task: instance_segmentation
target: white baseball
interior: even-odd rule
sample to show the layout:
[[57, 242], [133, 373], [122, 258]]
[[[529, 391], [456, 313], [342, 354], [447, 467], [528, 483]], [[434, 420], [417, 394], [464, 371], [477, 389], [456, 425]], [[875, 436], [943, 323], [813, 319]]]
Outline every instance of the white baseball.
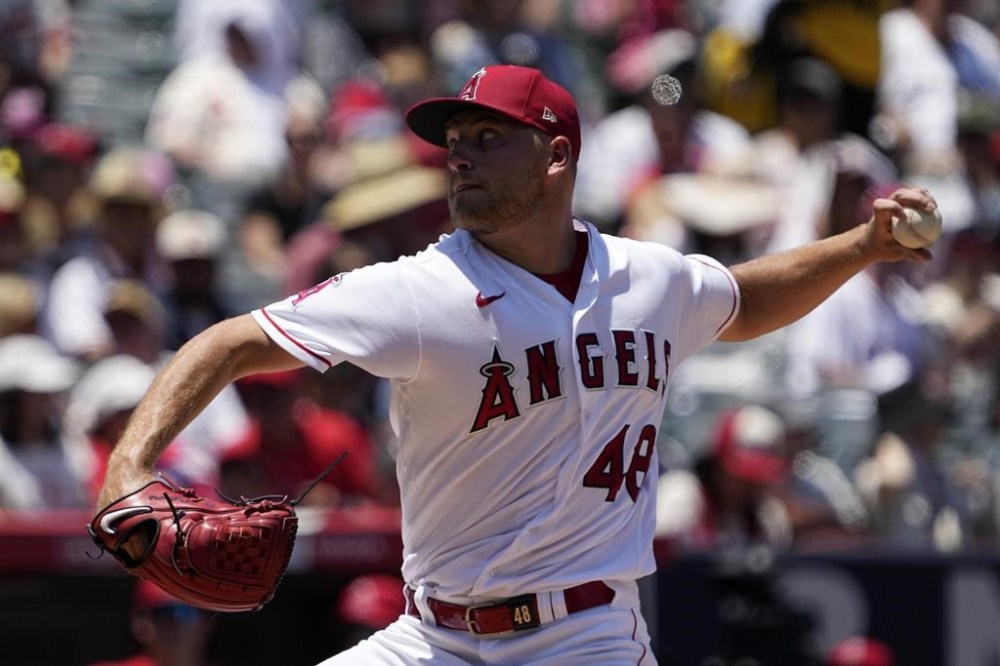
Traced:
[[942, 233], [942, 218], [938, 208], [931, 213], [908, 207], [903, 207], [906, 214], [905, 220], [894, 218], [892, 222], [892, 233], [897, 242], [906, 247], [915, 249], [925, 247], [936, 241]]

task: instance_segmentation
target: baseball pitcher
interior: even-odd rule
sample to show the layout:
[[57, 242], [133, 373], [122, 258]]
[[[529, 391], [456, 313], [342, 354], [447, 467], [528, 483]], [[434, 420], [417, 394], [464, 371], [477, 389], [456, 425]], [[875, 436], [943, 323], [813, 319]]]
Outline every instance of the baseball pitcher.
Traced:
[[[476, 72], [457, 97], [426, 100], [407, 111], [407, 124], [421, 138], [447, 148], [448, 203], [456, 231], [416, 255], [338, 275], [291, 297], [212, 327], [187, 344], [160, 374], [135, 413], [111, 460], [100, 507], [150, 481], [152, 467], [166, 444], [226, 384], [246, 374], [309, 366], [321, 372], [346, 361], [392, 382], [391, 422], [400, 442], [396, 469], [402, 496], [403, 574], [406, 611], [396, 622], [323, 666], [366, 664], [654, 664], [635, 580], [653, 572], [657, 433], [676, 366], [714, 340], [746, 340], [788, 324], [808, 312], [856, 273], [874, 261], [927, 260], [927, 249], [907, 249], [892, 239], [891, 223], [908, 205], [930, 211], [936, 204], [924, 190], [905, 189], [875, 202], [871, 220], [841, 235], [728, 269], [707, 256], [684, 256], [664, 246], [603, 235], [571, 213], [576, 161], [583, 146], [573, 97], [534, 69], [493, 65]], [[141, 550], [141, 535], [127, 546]]]

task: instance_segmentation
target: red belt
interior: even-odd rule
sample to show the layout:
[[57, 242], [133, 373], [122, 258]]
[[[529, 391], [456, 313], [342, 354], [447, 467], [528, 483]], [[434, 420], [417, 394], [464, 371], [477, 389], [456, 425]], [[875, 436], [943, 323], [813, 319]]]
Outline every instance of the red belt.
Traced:
[[[427, 606], [433, 614], [437, 626], [470, 632], [476, 635], [495, 635], [535, 628], [540, 625], [537, 595], [532, 594], [481, 604], [466, 606], [448, 603], [431, 598], [427, 598]], [[609, 603], [614, 599], [615, 593], [608, 585], [600, 581], [594, 581], [563, 590], [567, 613], [571, 614]], [[417, 617], [422, 617], [414, 602], [414, 591], [407, 586], [404, 593], [407, 600], [407, 614]]]

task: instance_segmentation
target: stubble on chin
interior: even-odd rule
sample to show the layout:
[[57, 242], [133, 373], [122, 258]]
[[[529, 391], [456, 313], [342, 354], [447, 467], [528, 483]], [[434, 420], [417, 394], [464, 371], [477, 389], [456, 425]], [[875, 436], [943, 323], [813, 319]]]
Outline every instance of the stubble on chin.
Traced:
[[483, 201], [459, 201], [454, 197], [449, 198], [449, 209], [452, 220], [456, 227], [464, 229], [477, 235], [486, 235], [514, 228], [528, 223], [541, 205], [542, 197], [541, 189], [529, 185], [516, 195], [510, 196], [492, 196]]
[[477, 234], [488, 234], [504, 228], [502, 221], [492, 213], [492, 209], [488, 207], [455, 206], [450, 203], [449, 208], [452, 221], [456, 227]]

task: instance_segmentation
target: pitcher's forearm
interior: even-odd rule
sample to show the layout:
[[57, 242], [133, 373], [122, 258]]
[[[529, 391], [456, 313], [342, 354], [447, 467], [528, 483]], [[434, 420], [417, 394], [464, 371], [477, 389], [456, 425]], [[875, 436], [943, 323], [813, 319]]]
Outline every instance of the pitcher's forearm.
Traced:
[[121, 439], [116, 445], [109, 463], [108, 473], [111, 478], [121, 469], [149, 474], [166, 447], [218, 394], [229, 383], [248, 374], [289, 369], [303, 365], [270, 340], [248, 314], [217, 324], [198, 335], [183, 347], [159, 373], [132, 415]]
[[860, 226], [842, 234], [787, 251], [761, 257], [731, 268], [740, 288], [742, 304], [740, 315], [721, 340], [744, 340], [768, 333], [797, 320], [812, 310], [852, 277], [873, 261], [864, 251], [864, 227]]
[[811, 311], [853, 276], [877, 261], [927, 261], [932, 257], [928, 249], [912, 249], [903, 246], [894, 239], [891, 229], [893, 219], [905, 219], [904, 205], [931, 212], [937, 204], [925, 189], [898, 189], [888, 197], [874, 200], [869, 221], [840, 234], [781, 253], [762, 257], [730, 268], [741, 292], [741, 309], [734, 321], [719, 338], [725, 341], [747, 340], [774, 331], [799, 319]]
[[130, 462], [147, 470], [151, 469], [165, 448], [180, 432], [230, 382], [232, 358], [236, 350], [227, 350], [217, 341], [218, 333], [210, 330], [181, 349], [159, 373], [134, 412], [119, 444], [115, 447], [114, 458], [128, 458]]

